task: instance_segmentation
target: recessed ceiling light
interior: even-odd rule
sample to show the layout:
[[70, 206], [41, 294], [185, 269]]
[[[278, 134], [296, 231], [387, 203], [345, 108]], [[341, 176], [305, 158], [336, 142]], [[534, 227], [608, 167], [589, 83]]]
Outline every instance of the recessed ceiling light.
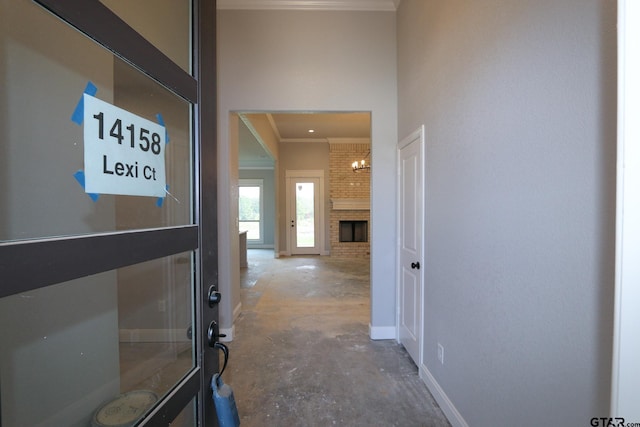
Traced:
[[316, 131], [313, 129], [309, 129], [308, 131], [309, 133], [313, 133]]

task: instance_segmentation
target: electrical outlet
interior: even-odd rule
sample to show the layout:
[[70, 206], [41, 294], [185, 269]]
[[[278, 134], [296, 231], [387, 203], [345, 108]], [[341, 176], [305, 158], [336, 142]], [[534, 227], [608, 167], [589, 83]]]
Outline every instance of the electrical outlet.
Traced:
[[443, 366], [444, 363], [444, 348], [439, 342], [437, 345], [437, 355], [438, 359]]
[[158, 299], [158, 311], [161, 312], [165, 312], [166, 310], [166, 302], [164, 299], [160, 299], [159, 301]]

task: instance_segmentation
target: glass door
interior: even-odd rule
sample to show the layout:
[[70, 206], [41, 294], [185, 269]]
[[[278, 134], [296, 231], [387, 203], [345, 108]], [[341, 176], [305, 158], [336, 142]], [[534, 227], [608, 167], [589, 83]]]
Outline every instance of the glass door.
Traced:
[[316, 182], [312, 181], [308, 182], [295, 181], [295, 211], [293, 215], [294, 230], [295, 246], [296, 250], [304, 248], [306, 249], [316, 247], [317, 243], [316, 233], [317, 227], [316, 228], [317, 217], [315, 214], [317, 204], [315, 194]]
[[[208, 384], [217, 367], [217, 355], [207, 341], [207, 326], [218, 318], [215, 304], [202, 303], [216, 290], [215, 175], [215, 158], [215, 144], [199, 144], [206, 137], [215, 142], [215, 127], [202, 128], [203, 117], [215, 123], [215, 65], [199, 60], [206, 49], [215, 51], [215, 27], [197, 25], [215, 18], [215, 2], [163, 1], [160, 8], [156, 1], [129, 2], [85, 0], [49, 1], [1, 0], [0, 9], [0, 249], [0, 426], [31, 426], [216, 425]], [[199, 94], [209, 89], [211, 99], [198, 101]], [[205, 70], [213, 77], [198, 81]], [[200, 43], [203, 33], [213, 41]]]
[[289, 216], [289, 242], [291, 255], [306, 254], [321, 254], [324, 234], [323, 227], [323, 171], [287, 171], [287, 200]]

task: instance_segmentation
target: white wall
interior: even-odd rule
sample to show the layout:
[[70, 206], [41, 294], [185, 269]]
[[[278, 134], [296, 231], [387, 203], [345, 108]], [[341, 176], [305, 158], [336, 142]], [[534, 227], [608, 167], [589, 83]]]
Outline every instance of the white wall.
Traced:
[[[505, 425], [587, 425], [592, 417], [608, 417], [609, 408], [614, 260], [616, 116], [616, 13], [614, 1], [588, 0], [542, 1], [484, 0], [480, 2], [457, 0], [403, 0], [397, 12], [398, 40], [398, 139], [424, 124], [426, 128], [426, 192], [425, 329], [423, 375], [441, 387], [440, 400], [458, 425], [486, 426]], [[437, 343], [444, 345], [444, 365], [437, 361]]]
[[[219, 197], [220, 281], [221, 289], [232, 295], [236, 279], [230, 254], [234, 215], [229, 189], [235, 184], [229, 180], [230, 161], [235, 157], [234, 148], [229, 145], [230, 111], [372, 111], [372, 229], [371, 275], [372, 279], [372, 325], [375, 330], [393, 330], [395, 323], [394, 249], [395, 245], [394, 227], [384, 226], [395, 222], [393, 199], [395, 186], [396, 100], [396, 81], [395, 14], [390, 12], [245, 11], [219, 10], [218, 15], [218, 61]], [[232, 311], [238, 301], [223, 298], [220, 312], [221, 328], [230, 328]], [[377, 163], [375, 159], [389, 159]]]

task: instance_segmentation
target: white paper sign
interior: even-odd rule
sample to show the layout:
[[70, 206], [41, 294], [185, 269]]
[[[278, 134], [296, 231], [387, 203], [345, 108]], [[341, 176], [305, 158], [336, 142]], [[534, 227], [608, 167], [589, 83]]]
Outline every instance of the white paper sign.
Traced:
[[85, 189], [86, 193], [164, 197], [166, 193], [165, 162], [165, 154], [166, 132], [165, 127], [98, 99], [88, 94], [84, 94], [84, 155]]

